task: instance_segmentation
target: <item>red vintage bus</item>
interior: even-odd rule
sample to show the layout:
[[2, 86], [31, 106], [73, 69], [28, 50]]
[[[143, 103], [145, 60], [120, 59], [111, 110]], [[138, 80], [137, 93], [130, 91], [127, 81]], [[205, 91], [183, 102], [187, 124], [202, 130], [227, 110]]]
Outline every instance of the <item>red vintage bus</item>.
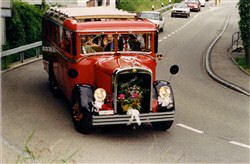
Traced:
[[[43, 55], [44, 67], [49, 76], [49, 83], [51, 88], [54, 93], [60, 89], [65, 95], [72, 105], [72, 117], [76, 130], [83, 133], [89, 133], [95, 126], [121, 124], [134, 125], [149, 122], [157, 129], [165, 130], [171, 127], [174, 119], [175, 110], [173, 93], [169, 82], [156, 80], [156, 60], [160, 55], [156, 56], [158, 49], [158, 33], [157, 28], [153, 23], [148, 20], [139, 18], [134, 14], [119, 10], [106, 7], [91, 7], [89, 8], [52, 8], [47, 11], [43, 18]], [[178, 73], [177, 67], [173, 67], [172, 73]]]

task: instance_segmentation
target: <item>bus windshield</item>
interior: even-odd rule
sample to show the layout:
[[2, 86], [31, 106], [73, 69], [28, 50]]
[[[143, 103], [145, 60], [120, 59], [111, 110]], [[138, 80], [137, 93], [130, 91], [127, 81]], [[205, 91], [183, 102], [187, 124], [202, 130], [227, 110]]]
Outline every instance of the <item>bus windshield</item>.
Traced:
[[81, 45], [81, 55], [92, 53], [106, 52], [125, 51], [136, 51], [151, 52], [152, 50], [152, 33], [137, 33], [131, 34], [92, 34], [80, 35]]

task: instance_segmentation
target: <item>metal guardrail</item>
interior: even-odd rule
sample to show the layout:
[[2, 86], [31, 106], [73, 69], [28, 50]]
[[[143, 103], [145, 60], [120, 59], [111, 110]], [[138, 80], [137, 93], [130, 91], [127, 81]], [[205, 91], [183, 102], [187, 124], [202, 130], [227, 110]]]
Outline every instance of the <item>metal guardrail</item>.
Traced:
[[23, 64], [24, 60], [24, 54], [25, 56], [24, 51], [25, 51], [35, 48], [36, 48], [36, 56], [39, 57], [39, 53], [40, 49], [39, 49], [42, 45], [42, 41], [40, 41], [30, 44], [22, 46], [12, 49], [0, 52], [1, 54], [1, 58], [13, 55], [14, 54], [18, 54], [19, 52], [20, 56], [20, 60]]
[[167, 10], [168, 10], [173, 7], [173, 4], [171, 4], [169, 5], [156, 10], [155, 11], [161, 12], [161, 13], [166, 11]]

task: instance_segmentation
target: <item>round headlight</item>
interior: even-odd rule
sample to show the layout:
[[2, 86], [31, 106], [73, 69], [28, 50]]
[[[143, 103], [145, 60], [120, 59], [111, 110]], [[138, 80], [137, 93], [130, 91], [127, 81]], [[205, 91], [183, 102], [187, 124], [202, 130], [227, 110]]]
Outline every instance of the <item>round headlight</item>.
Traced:
[[167, 86], [163, 86], [159, 89], [159, 93], [158, 93], [160, 97], [164, 99], [165, 98], [169, 97], [171, 92], [170, 88]]
[[106, 92], [103, 88], [99, 88], [95, 90], [94, 95], [95, 100], [100, 102], [105, 100], [106, 96]]

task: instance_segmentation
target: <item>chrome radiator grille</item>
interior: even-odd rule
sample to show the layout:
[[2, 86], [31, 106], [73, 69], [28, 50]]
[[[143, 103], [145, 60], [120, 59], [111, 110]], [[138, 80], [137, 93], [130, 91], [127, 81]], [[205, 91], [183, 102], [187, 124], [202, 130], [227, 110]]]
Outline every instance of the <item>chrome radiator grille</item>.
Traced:
[[115, 113], [124, 114], [126, 113], [122, 109], [120, 101], [118, 101], [118, 97], [122, 91], [123, 87], [121, 87], [122, 85], [135, 86], [135, 85], [138, 87], [143, 91], [142, 98], [140, 101], [141, 108], [140, 109], [140, 113], [147, 113], [151, 111], [152, 107], [151, 103], [152, 95], [151, 90], [152, 92], [152, 74], [150, 70], [139, 68], [135, 68], [131, 69], [118, 70], [114, 75], [113, 79], [114, 85], [114, 101]]

